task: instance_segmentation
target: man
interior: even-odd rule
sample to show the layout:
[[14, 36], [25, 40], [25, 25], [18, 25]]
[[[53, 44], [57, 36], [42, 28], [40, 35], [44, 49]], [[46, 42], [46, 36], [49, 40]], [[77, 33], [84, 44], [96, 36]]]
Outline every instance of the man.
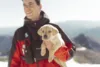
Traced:
[[[9, 57], [9, 59], [8, 66], [11, 67], [61, 67], [54, 61], [53, 61], [50, 63], [49, 64], [47, 57], [48, 59], [48, 52], [47, 55], [45, 57], [41, 57], [40, 55], [40, 51], [39, 47], [41, 46], [42, 41], [40, 37], [37, 33], [38, 29], [45, 24], [51, 24], [58, 28], [58, 30], [59, 30], [61, 34], [63, 39], [64, 39], [66, 46], [66, 48], [62, 47], [55, 53], [55, 57], [57, 57], [61, 59], [61, 60], [65, 62], [66, 61], [73, 56], [74, 51], [73, 46], [73, 45], [69, 39], [59, 27], [60, 26], [50, 23], [48, 22], [50, 22], [48, 18], [47, 18], [45, 13], [41, 10], [42, 6], [40, 2], [40, 0], [23, 0], [22, 3], [23, 1], [24, 10], [26, 15], [25, 20], [23, 27], [20, 28], [16, 30], [16, 31], [13, 38], [11, 50]], [[52, 43], [48, 42], [45, 42], [47, 45], [48, 43], [47, 48], [48, 50], [52, 48]], [[65, 54], [62, 52], [66, 52]]]

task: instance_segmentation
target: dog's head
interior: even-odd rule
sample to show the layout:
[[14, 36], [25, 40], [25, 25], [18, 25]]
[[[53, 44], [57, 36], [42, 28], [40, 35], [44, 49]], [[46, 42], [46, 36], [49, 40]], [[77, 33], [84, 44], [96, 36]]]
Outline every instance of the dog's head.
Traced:
[[48, 40], [49, 39], [58, 33], [59, 33], [58, 29], [55, 27], [49, 24], [47, 24], [43, 26], [38, 30], [38, 34], [43, 37], [41, 38], [44, 40]]

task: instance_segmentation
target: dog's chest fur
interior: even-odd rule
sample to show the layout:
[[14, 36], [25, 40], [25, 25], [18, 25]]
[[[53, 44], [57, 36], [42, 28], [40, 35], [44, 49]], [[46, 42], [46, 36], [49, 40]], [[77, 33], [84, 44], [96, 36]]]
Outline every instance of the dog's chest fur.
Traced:
[[59, 33], [54, 36], [50, 38], [50, 40], [53, 44], [53, 48], [56, 49], [60, 48], [61, 46], [65, 45], [63, 40], [60, 34]]

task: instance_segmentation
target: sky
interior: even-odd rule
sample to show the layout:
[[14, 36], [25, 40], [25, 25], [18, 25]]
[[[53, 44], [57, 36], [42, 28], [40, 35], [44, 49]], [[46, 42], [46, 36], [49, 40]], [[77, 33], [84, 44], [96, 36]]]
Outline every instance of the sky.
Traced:
[[[79, 20], [94, 21], [100, 21], [100, 0], [42, 0], [42, 10], [44, 10], [48, 16], [50, 18], [51, 22], [58, 22], [70, 20]], [[23, 20], [25, 16], [23, 8], [23, 4], [21, 0], [4, 0], [0, 1], [0, 27], [11, 27], [22, 26], [24, 21], [25, 20]], [[92, 27], [93, 26], [100, 26], [100, 23], [98, 22], [94, 22], [96, 23], [92, 22], [91, 23], [89, 22], [87, 23], [86, 24]], [[84, 24], [83, 22], [80, 24]]]

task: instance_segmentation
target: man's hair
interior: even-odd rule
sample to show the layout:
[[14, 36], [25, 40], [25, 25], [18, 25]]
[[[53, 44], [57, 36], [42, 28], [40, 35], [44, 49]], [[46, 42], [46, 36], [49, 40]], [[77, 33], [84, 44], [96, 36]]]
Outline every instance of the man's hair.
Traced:
[[[40, 5], [40, 0], [35, 0], [35, 2], [38, 4], [36, 5]], [[22, 1], [23, 1], [24, 0], [22, 0]]]
[[39, 4], [40, 6], [40, 0], [35, 0], [38, 6]]

